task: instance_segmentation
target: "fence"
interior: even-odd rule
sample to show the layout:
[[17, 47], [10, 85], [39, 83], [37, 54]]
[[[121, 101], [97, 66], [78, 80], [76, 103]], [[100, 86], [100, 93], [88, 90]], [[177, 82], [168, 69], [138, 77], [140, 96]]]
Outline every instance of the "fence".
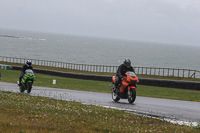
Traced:
[[[45, 66], [55, 67], [62, 68], [77, 70], [95, 72], [101, 72], [112, 73], [116, 73], [118, 66], [114, 66], [96, 65], [80, 64], [61, 62], [55, 61], [41, 60], [33, 59], [29, 59], [32, 60], [32, 64], [36, 65]], [[193, 78], [200, 78], [200, 71], [187, 69], [166, 68], [147, 67], [134, 67], [136, 73], [139, 74], [143, 75], [168, 76], [178, 77]], [[10, 57], [0, 56], [0, 61], [14, 63], [21, 63], [23, 64], [28, 60], [24, 58], [20, 58]]]
[[[97, 65], [80, 64], [70, 63], [54, 61], [42, 60], [33, 59], [29, 59], [30, 60], [31, 60], [33, 65], [48, 66], [53, 67], [64, 68], [76, 70], [86, 71], [95, 72], [99, 72], [114, 73], [116, 72], [118, 67], [117, 66], [113, 66]], [[22, 58], [9, 57], [1, 56], [0, 57], [0, 61], [14, 63], [20, 63], [25, 64], [28, 59]]]
[[176, 77], [191, 78], [200, 78], [200, 71], [188, 69], [184, 69], [168, 68], [164, 68], [148, 67], [135, 67], [135, 70], [137, 71], [134, 71], [138, 74], [145, 75], [163, 76], [171, 76]]

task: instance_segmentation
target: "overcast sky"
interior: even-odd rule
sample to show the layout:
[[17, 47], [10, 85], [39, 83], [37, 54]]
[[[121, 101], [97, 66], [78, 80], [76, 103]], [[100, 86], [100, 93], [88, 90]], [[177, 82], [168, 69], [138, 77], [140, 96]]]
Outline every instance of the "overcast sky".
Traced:
[[4, 28], [28, 30], [57, 33], [75, 34], [82, 35], [112, 38], [125, 39], [141, 41], [147, 41], [192, 45], [200, 46], [200, 0], [0, 0], [0, 28]]

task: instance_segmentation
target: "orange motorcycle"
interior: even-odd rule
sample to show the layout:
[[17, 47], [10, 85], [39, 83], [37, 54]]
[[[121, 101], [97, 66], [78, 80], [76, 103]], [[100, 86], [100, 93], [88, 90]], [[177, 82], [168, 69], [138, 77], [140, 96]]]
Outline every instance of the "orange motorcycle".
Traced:
[[113, 83], [110, 86], [112, 93], [112, 99], [116, 102], [117, 102], [121, 99], [128, 99], [129, 104], [130, 103], [133, 103], [135, 101], [136, 97], [136, 90], [137, 84], [139, 81], [135, 73], [130, 71], [129, 71], [125, 73], [126, 76], [121, 79], [121, 82], [119, 86], [119, 92], [117, 92], [117, 88], [114, 85], [114, 84], [116, 81], [116, 76], [113, 76], [112, 79]]

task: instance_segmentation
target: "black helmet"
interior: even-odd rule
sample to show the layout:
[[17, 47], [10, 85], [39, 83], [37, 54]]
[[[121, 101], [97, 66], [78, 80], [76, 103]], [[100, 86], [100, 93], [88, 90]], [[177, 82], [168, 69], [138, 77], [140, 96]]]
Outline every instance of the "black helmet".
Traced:
[[27, 60], [26, 64], [29, 66], [31, 66], [32, 65], [31, 60]]
[[131, 65], [131, 61], [129, 59], [125, 59], [124, 61], [124, 65], [126, 65], [128, 67], [132, 66]]

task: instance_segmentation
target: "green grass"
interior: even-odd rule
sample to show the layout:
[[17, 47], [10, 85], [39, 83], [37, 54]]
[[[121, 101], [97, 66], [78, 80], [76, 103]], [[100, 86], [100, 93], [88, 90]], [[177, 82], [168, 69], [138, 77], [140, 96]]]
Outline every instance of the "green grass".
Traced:
[[140, 96], [153, 97], [161, 98], [174, 99], [180, 100], [195, 101], [200, 102], [200, 91], [191, 90], [183, 89], [170, 88], [162, 87], [155, 87], [140, 85], [137, 90], [139, 96], [140, 94]]
[[113, 109], [104, 108], [99, 106], [88, 105], [84, 105], [80, 103], [75, 102], [71, 102], [58, 100], [41, 97], [32, 96], [24, 94], [17, 93], [5, 92], [0, 91], [0, 132], [8, 133], [12, 133], [16, 132], [20, 133], [27, 132], [44, 132], [48, 133], [61, 132], [104, 132], [108, 133], [109, 132], [113, 133], [118, 132], [181, 132], [187, 132], [196, 133], [200, 132], [200, 129], [197, 127], [184, 126], [176, 125], [157, 119], [153, 119], [136, 115]]
[[[37, 73], [36, 82], [35, 80], [34, 85], [37, 86], [52, 87], [57, 88], [70, 89], [88, 91], [103, 92], [110, 93], [110, 90], [109, 85], [112, 83], [108, 82], [99, 81], [87, 80], [77, 79], [60, 77], [56, 76], [51, 76]], [[141, 85], [138, 85], [137, 89], [137, 96], [144, 96], [149, 97], [164, 98], [182, 100], [195, 101], [200, 102], [200, 91], [181, 89], [170, 88], [162, 87], [157, 87]], [[20, 72], [21, 71], [9, 70], [1, 70], [2, 76], [1, 80], [0, 81], [7, 82], [15, 83], [18, 79]], [[53, 79], [56, 79], [56, 85], [52, 84]]]

